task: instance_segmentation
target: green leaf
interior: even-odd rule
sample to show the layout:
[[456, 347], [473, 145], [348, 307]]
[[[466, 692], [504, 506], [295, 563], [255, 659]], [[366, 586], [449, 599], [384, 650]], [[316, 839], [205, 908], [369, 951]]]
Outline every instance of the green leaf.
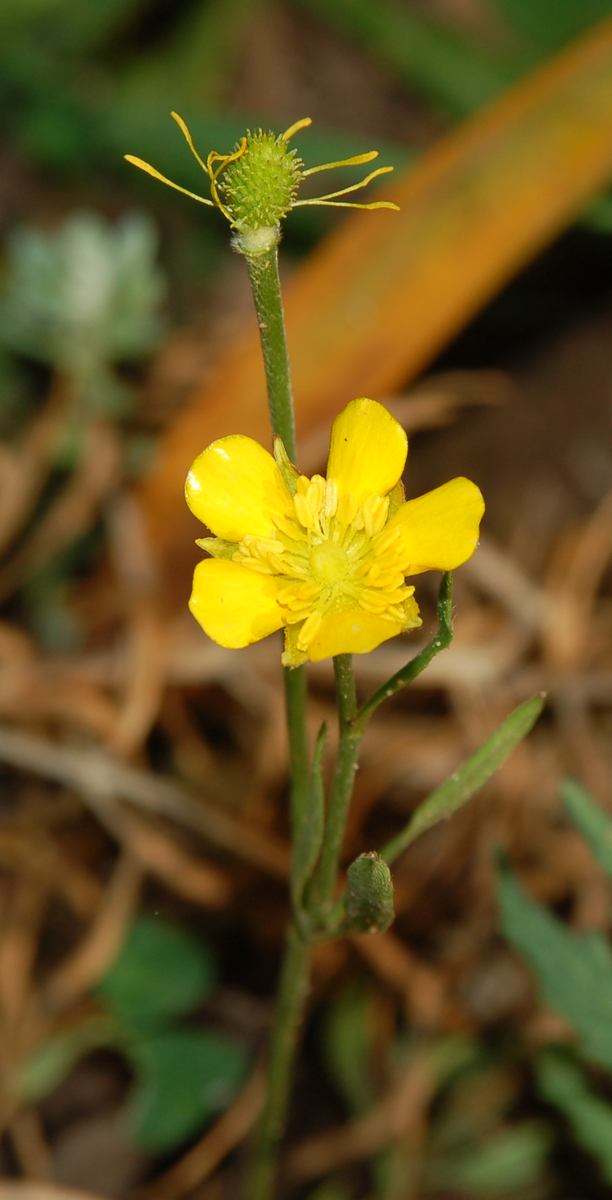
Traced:
[[189, 1012], [209, 994], [215, 982], [214, 965], [208, 948], [186, 931], [163, 921], [141, 916], [132, 926], [118, 956], [97, 990], [124, 1023], [130, 1028], [164, 1024], [172, 1018]]
[[596, 1158], [603, 1176], [608, 1183], [612, 1184], [612, 1105], [594, 1093], [587, 1083], [581, 1070], [568, 1059], [554, 1052], [547, 1052], [541, 1057], [537, 1066], [537, 1079], [539, 1090], [545, 1099], [560, 1110], [567, 1119], [578, 1142]]
[[596, 933], [581, 936], [573, 933], [546, 909], [531, 900], [518, 883], [507, 866], [501, 865], [498, 882], [498, 895], [501, 908], [503, 931], [512, 944], [525, 955], [534, 971], [544, 1000], [570, 1023], [578, 1035], [585, 1056], [612, 1070], [612, 954], [604, 937]]
[[307, 1200], [350, 1200], [351, 1194], [345, 1185], [339, 1182], [331, 1181], [326, 1181], [317, 1187], [313, 1191], [308, 1193]]
[[606, 873], [612, 877], [612, 819], [597, 804], [585, 789], [577, 782], [571, 779], [565, 779], [561, 786], [561, 795], [567, 814], [585, 839], [597, 860]]
[[454, 117], [462, 117], [493, 98], [515, 78], [520, 66], [484, 50], [478, 42], [464, 37], [448, 23], [438, 20], [413, 6], [380, 0], [374, 4], [369, 0], [301, 0], [302, 5], [367, 48], [369, 54], [376, 57], [393, 70], [399, 79]]
[[447, 1162], [433, 1163], [428, 1174], [429, 1185], [437, 1190], [447, 1190], [474, 1199], [481, 1196], [492, 1197], [517, 1196], [541, 1176], [550, 1150], [551, 1138], [549, 1131], [541, 1124], [525, 1123], [504, 1130], [483, 1142], [475, 1142], [467, 1149], [455, 1150]]
[[328, 1007], [323, 1028], [325, 1059], [329, 1073], [350, 1114], [357, 1115], [367, 1110], [373, 1103], [375, 1096], [372, 1079], [373, 1007], [372, 994], [361, 986], [351, 986], [343, 990]]
[[311, 768], [306, 812], [296, 831], [293, 855], [292, 880], [292, 894], [296, 906], [301, 903], [304, 889], [317, 863], [322, 843], [324, 830], [324, 790], [322, 770], [327, 734], [327, 727], [324, 722], [319, 731], [315, 744]]
[[552, 54], [564, 44], [575, 38], [594, 24], [610, 15], [610, 0], [557, 0], [552, 4], [542, 0], [495, 0], [495, 5], [511, 25], [528, 40], [539, 57]]
[[15, 231], [9, 240], [7, 277], [0, 301], [0, 342], [14, 352], [48, 364], [69, 375], [80, 387], [81, 397], [87, 397], [91, 381], [98, 387], [97, 410], [117, 405], [117, 384], [111, 398], [108, 368], [113, 364], [143, 358], [159, 343], [163, 328], [159, 310], [165, 291], [165, 283], [157, 263], [157, 232], [147, 217], [133, 213], [112, 224], [93, 212], [83, 211], [72, 214], [57, 231], [45, 232], [28, 226]]
[[30, 1102], [34, 1102], [49, 1094], [59, 1085], [79, 1059], [91, 1050], [110, 1045], [118, 1041], [117, 1028], [107, 1019], [94, 1018], [70, 1030], [51, 1038], [33, 1050], [22, 1065], [17, 1078], [17, 1090], [20, 1097]]
[[240, 1044], [226, 1036], [195, 1030], [169, 1032], [138, 1043], [133, 1055], [138, 1077], [130, 1102], [131, 1118], [136, 1137], [141, 1145], [150, 1150], [170, 1150], [195, 1134], [229, 1104], [245, 1077], [247, 1066], [247, 1053]]
[[545, 697], [539, 693], [515, 709], [500, 725], [475, 753], [470, 756], [457, 770], [432, 793], [416, 811], [407, 825], [381, 852], [381, 856], [389, 865], [419, 836], [442, 820], [450, 817], [472, 797], [502, 765], [510, 754], [531, 730], [542, 710]]

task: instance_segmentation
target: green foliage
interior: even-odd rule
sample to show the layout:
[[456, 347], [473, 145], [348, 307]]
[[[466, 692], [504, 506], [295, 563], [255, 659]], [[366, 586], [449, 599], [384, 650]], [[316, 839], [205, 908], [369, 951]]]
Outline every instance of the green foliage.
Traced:
[[8, 349], [59, 369], [78, 380], [92, 380], [111, 364], [137, 358], [154, 348], [161, 333], [159, 307], [165, 286], [155, 262], [158, 242], [151, 222], [143, 216], [131, 215], [113, 225], [92, 213], [76, 213], [55, 234], [27, 228], [15, 232], [8, 243], [8, 274], [0, 305], [0, 338]]
[[228, 1103], [243, 1080], [248, 1063], [245, 1048], [229, 1036], [203, 1029], [178, 1027], [173, 1023], [207, 998], [215, 985], [216, 973], [210, 950], [186, 931], [163, 921], [143, 917], [134, 922], [116, 959], [96, 989], [105, 1012], [44, 1043], [30, 1055], [17, 1081], [18, 1094], [30, 1100], [41, 1098], [57, 1086], [82, 1055], [100, 1046], [114, 1047], [130, 1061], [136, 1078], [128, 1101], [128, 1115], [136, 1140], [147, 1150], [169, 1150], [190, 1137]]
[[459, 118], [492, 99], [513, 77], [511, 65], [483, 50], [476, 42], [460, 35], [447, 24], [414, 7], [380, 0], [375, 5], [368, 0], [301, 0], [302, 4], [368, 48], [369, 52], [384, 62], [402, 82], [420, 92], [432, 103], [451, 116]]
[[172, 1030], [138, 1043], [133, 1056], [138, 1078], [130, 1102], [130, 1115], [138, 1142], [147, 1149], [166, 1150], [182, 1142], [197, 1131], [228, 1104], [244, 1079], [247, 1063], [246, 1052], [242, 1046], [228, 1037], [197, 1030]]
[[612, 1107], [608, 1101], [599, 1097], [587, 1083], [582, 1070], [568, 1058], [552, 1051], [541, 1054], [537, 1067], [537, 1080], [539, 1089], [544, 1098], [564, 1114], [576, 1138], [597, 1160], [602, 1174], [607, 1183], [612, 1184]]
[[308, 1194], [307, 1200], [350, 1200], [351, 1193], [343, 1184], [333, 1181], [325, 1181]]
[[612, 953], [604, 937], [598, 933], [576, 935], [547, 910], [532, 900], [518, 883], [507, 866], [502, 866], [499, 873], [498, 892], [501, 910], [503, 931], [512, 944], [525, 955], [533, 969], [545, 1002], [568, 1020], [579, 1036], [582, 1050], [587, 1058], [612, 1070]]
[[99, 985], [97, 990], [125, 1028], [132, 1030], [164, 1024], [173, 1018], [186, 1014], [209, 995], [215, 983], [215, 971], [212, 959], [206, 947], [185, 930], [150, 917], [142, 917], [134, 922], [116, 959]]
[[373, 995], [363, 987], [355, 985], [346, 988], [337, 995], [327, 1008], [323, 1030], [323, 1039], [325, 1059], [330, 1075], [350, 1114], [355, 1115], [362, 1113], [370, 1107], [375, 1097], [372, 1078], [373, 1056]]
[[556, 0], [552, 5], [546, 0], [490, 0], [492, 7], [504, 17], [517, 38], [522, 38], [535, 55], [540, 56], [551, 54], [598, 22], [610, 16], [610, 0], [564, 0]]
[[457, 1149], [445, 1161], [434, 1165], [429, 1173], [432, 1185], [475, 1200], [480, 1197], [512, 1197], [521, 1194], [542, 1175], [550, 1149], [551, 1133], [540, 1123], [525, 1123], [504, 1129], [488, 1138]]
[[[491, 13], [491, 34], [483, 37], [481, 31], [461, 30], [442, 16], [430, 13], [427, 5], [417, 6], [382, 0], [373, 5], [369, 0], [296, 0], [300, 4], [363, 46], [404, 84], [422, 95], [426, 101], [454, 120], [464, 119], [493, 100], [536, 65], [612, 13], [609, 0], [488, 0]], [[598, 232], [609, 233], [612, 223], [610, 211], [611, 198], [607, 196], [595, 202], [585, 215], [586, 222]]]
[[577, 782], [571, 779], [565, 779], [561, 786], [561, 795], [567, 814], [584, 838], [603, 870], [612, 878], [612, 820], [594, 801], [583, 787]]
[[[500, 869], [498, 888], [504, 932], [513, 945], [524, 954], [534, 971], [545, 1002], [566, 1018], [578, 1036], [576, 1051], [589, 1061], [612, 1071], [612, 951], [605, 937], [598, 933], [576, 935], [545, 908], [531, 900], [518, 883], [507, 866]], [[583, 1068], [566, 1054], [547, 1051], [540, 1055], [536, 1068], [538, 1086], [545, 1099], [559, 1109], [566, 1118], [577, 1140], [597, 1159], [602, 1174], [608, 1183], [612, 1183], [612, 1106], [588, 1085]], [[595, 857], [607, 874], [612, 875], [612, 821], [577, 782], [565, 779], [561, 789], [566, 812], [588, 843]]]
[[388, 843], [381, 853], [387, 863], [391, 863], [420, 835], [441, 821], [451, 816], [477, 792], [501, 766], [512, 752], [531, 731], [543, 708], [545, 698], [541, 695], [536, 695], [516, 708], [500, 725], [475, 753], [470, 756], [461, 766], [430, 795], [416, 811], [405, 829]]
[[113, 1040], [114, 1032], [112, 1024], [104, 1018], [95, 1018], [78, 1027], [58, 1035], [36, 1048], [29, 1056], [19, 1073], [17, 1084], [18, 1094], [28, 1101], [32, 1102], [44, 1097], [57, 1087], [81, 1057], [95, 1048], [106, 1046]]

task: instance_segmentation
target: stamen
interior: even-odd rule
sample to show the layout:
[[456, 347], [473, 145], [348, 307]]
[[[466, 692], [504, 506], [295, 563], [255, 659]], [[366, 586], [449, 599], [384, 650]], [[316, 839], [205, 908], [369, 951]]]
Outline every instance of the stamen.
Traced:
[[207, 166], [195, 147], [192, 136], [186, 123], [182, 117], [176, 112], [172, 110], [171, 116], [179, 127], [185, 139], [192, 154], [204, 172], [208, 174]]
[[[325, 194], [316, 199], [320, 201], [330, 200], [340, 196], [350, 194], [367, 186], [374, 179], [384, 174], [393, 172], [394, 166], [378, 167], [362, 180], [356, 183], [330, 193]], [[314, 202], [312, 201], [304, 200], [294, 202], [294, 207]]]
[[130, 155], [124, 155], [125, 160], [171, 188], [207, 206], [214, 206], [213, 201], [207, 198], [201, 196], [175, 183], [162, 174], [152, 166], [140, 158]]
[[362, 165], [373, 160], [379, 156], [379, 151], [374, 150], [343, 159], [315, 166], [307, 169], [302, 172], [303, 177], [309, 176], [324, 171], [347, 166]]
[[338, 501], [338, 486], [336, 481], [329, 478], [326, 482], [326, 487], [324, 503], [324, 511], [327, 518], [333, 517], [337, 511]]
[[288, 141], [299, 131], [312, 125], [312, 118], [308, 117], [304, 117], [294, 122], [281, 136], [282, 140]]
[[315, 611], [308, 616], [298, 634], [297, 642], [298, 648], [303, 651], [307, 651], [319, 631], [322, 621], [322, 615], [320, 611]]
[[[236, 150], [227, 156], [213, 150], [208, 154], [206, 167], [211, 183], [211, 193], [214, 203], [220, 210], [229, 222], [233, 224], [233, 217], [219, 196], [217, 181], [223, 171], [229, 164], [238, 160], [247, 152], [247, 137], [242, 137]], [[216, 161], [220, 164], [213, 171], [213, 165]]]
[[389, 504], [388, 497], [372, 496], [368, 496], [364, 502], [362, 507], [364, 524], [365, 531], [368, 537], [372, 537], [383, 530], [387, 519]]
[[392, 202], [380, 201], [367, 203], [335, 201], [331, 200], [313, 199], [294, 202], [293, 207], [302, 206], [316, 206], [339, 207], [372, 211], [378, 209], [386, 209], [400, 212], [399, 206]]

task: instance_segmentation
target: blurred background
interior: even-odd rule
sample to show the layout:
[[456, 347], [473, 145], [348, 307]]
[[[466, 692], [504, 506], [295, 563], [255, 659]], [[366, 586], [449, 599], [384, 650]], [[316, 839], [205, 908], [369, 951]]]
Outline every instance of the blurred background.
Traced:
[[[378, 194], [399, 200], [401, 214], [301, 209], [288, 219], [281, 253], [304, 471], [324, 465], [330, 419], [353, 395], [369, 394], [388, 403], [410, 433], [409, 496], [465, 473], [485, 491], [488, 512], [479, 552], [456, 576], [456, 640], [414, 687], [377, 716], [366, 737], [346, 845], [347, 860], [385, 840], [518, 702], [545, 689], [548, 707], [533, 735], [470, 806], [410, 848], [395, 868], [398, 919], [389, 933], [320, 948], [285, 1151], [280, 1195], [288, 1200], [565, 1200], [609, 1196], [612, 1180], [612, 956], [610, 952], [612, 629], [612, 290], [612, 0], [307, 0], [4, 0], [0, 14], [2, 128], [0, 324], [0, 777], [0, 1197], [37, 1200], [225, 1198], [237, 1196], [245, 1146], [262, 1098], [262, 1061], [287, 910], [286, 752], [277, 640], [232, 653], [209, 644], [185, 610], [198, 532], [181, 501], [185, 469], [211, 438], [237, 430], [267, 439], [263, 380], [246, 276], [221, 217], [156, 184], [121, 159], [135, 153], [192, 191], [206, 189], [168, 110], [186, 117], [201, 152], [228, 149], [246, 127], [283, 129], [305, 114], [315, 121], [298, 139], [307, 166], [377, 147], [396, 171]], [[389, 643], [356, 663], [364, 691], [397, 669], [421, 644], [414, 638]], [[312, 731], [334, 711], [330, 664], [312, 667]], [[419, 581], [426, 637], [432, 634], [436, 579]]]

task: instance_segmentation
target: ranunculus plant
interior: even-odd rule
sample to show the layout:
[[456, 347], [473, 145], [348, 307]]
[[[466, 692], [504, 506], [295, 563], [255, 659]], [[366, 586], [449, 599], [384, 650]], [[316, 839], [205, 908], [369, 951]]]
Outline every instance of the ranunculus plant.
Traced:
[[[268, 1058], [266, 1097], [245, 1179], [244, 1200], [272, 1200], [293, 1070], [307, 994], [313, 944], [346, 933], [384, 931], [393, 919], [393, 888], [390, 865], [419, 834], [463, 805], [498, 767], [535, 722], [544, 702], [537, 696], [516, 709], [489, 739], [423, 802], [410, 821], [380, 852], [366, 848], [348, 868], [343, 887], [340, 872], [343, 838], [364, 727], [382, 703], [412, 681], [452, 639], [452, 572], [475, 552], [484, 505], [478, 486], [462, 476], [406, 501], [402, 479], [407, 453], [406, 433], [388, 410], [374, 399], [356, 398], [333, 418], [326, 477], [299, 473], [290, 374], [277, 261], [281, 222], [293, 208], [307, 204], [394, 210], [392, 201], [363, 202], [345, 199], [393, 168], [377, 167], [357, 183], [308, 200], [298, 198], [303, 178], [336, 167], [370, 163], [377, 151], [307, 169], [289, 141], [311, 121], [302, 118], [281, 135], [263, 131], [247, 132], [230, 153], [201, 156], [183, 119], [172, 114], [208, 181], [208, 197], [176, 185], [148, 163], [129, 155], [128, 161], [186, 196], [220, 211], [231, 226], [233, 247], [245, 257], [259, 326], [268, 393], [272, 438], [271, 451], [243, 435], [224, 436], [197, 454], [186, 481], [187, 504], [211, 534], [198, 542], [208, 556], [196, 564], [190, 608], [207, 636], [232, 651], [284, 630], [284, 651], [279, 655], [284, 673], [291, 774], [290, 787], [292, 840], [291, 914]], [[351, 656], [370, 652], [390, 638], [416, 630], [422, 623], [411, 578], [429, 570], [441, 571], [437, 629], [431, 639], [394, 676], [358, 703]], [[337, 696], [339, 743], [328, 796], [324, 796], [325, 727], [311, 748], [307, 734], [307, 662], [333, 659]]]

